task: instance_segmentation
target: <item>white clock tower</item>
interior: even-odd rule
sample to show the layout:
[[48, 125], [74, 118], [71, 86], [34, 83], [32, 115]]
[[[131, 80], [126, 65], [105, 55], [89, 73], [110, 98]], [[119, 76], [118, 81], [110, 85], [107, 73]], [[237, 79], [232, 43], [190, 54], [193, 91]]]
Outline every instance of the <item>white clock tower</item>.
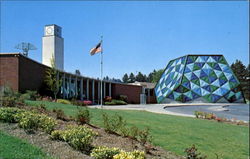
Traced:
[[46, 65], [51, 67], [51, 60], [53, 56], [55, 60], [55, 67], [60, 70], [64, 70], [64, 40], [61, 36], [61, 27], [54, 24], [50, 24], [52, 25], [46, 25], [44, 28], [44, 35], [42, 39], [42, 63]]

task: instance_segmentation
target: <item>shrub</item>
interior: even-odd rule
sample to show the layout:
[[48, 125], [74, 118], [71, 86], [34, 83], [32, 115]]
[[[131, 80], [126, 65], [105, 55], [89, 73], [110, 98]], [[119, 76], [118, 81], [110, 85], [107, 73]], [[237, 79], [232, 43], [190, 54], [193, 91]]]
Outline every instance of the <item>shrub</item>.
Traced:
[[52, 137], [56, 138], [54, 139], [59, 139], [67, 142], [74, 148], [78, 150], [85, 151], [89, 152], [91, 148], [91, 144], [95, 136], [97, 136], [97, 132], [96, 134], [92, 129], [90, 129], [84, 126], [68, 126], [66, 130], [56, 131], [55, 133], [53, 130], [52, 135]]
[[145, 153], [137, 150], [136, 150], [132, 152], [128, 152], [122, 151], [118, 154], [113, 157], [113, 159], [145, 159]]
[[72, 103], [68, 100], [64, 99], [57, 99], [56, 103], [57, 101], [57, 103], [66, 104], [70, 104]]
[[110, 102], [105, 102], [105, 105], [126, 105], [127, 103], [121, 100], [114, 100], [114, 99]]
[[51, 138], [55, 140], [63, 140], [62, 137], [62, 130], [55, 130], [51, 132]]
[[56, 120], [55, 120], [52, 118], [45, 115], [39, 115], [39, 127], [44, 131], [49, 134], [51, 134], [51, 133], [54, 129], [57, 124]]
[[86, 106], [85, 102], [80, 100], [72, 99], [71, 102], [73, 105], [80, 106]]
[[53, 111], [56, 115], [56, 118], [62, 120], [66, 121], [67, 119], [67, 118], [63, 110], [59, 109], [53, 109]]
[[3, 122], [8, 122], [13, 123], [18, 122], [18, 121], [16, 117], [16, 115], [22, 113], [26, 111], [21, 109], [15, 108], [0, 108], [0, 120], [5, 121]]
[[128, 97], [125, 95], [120, 95], [118, 99], [123, 101], [126, 102], [127, 102]]
[[186, 153], [186, 158], [189, 159], [204, 159], [207, 157], [205, 156], [201, 156], [201, 153], [198, 153], [197, 150], [198, 150], [195, 146], [194, 144], [192, 147], [188, 148], [186, 148], [184, 152]]
[[110, 96], [106, 96], [104, 99], [105, 102], [111, 102], [112, 101], [112, 97]]
[[23, 94], [19, 97], [23, 100], [37, 100], [35, 99], [39, 98], [39, 94], [38, 96], [37, 91], [35, 91], [27, 90], [26, 93]]
[[18, 105], [19, 104], [23, 104], [24, 102], [24, 101], [21, 97], [20, 99], [21, 94], [12, 90], [12, 88], [8, 86], [3, 86], [1, 89], [0, 94], [0, 98], [2, 98], [2, 106], [7, 107], [14, 107]]
[[92, 101], [88, 100], [85, 100], [82, 102], [86, 105], [92, 105]]
[[144, 146], [148, 140], [149, 143], [151, 141], [151, 137], [149, 132], [149, 128], [145, 128], [147, 129], [139, 130], [138, 130], [137, 134], [138, 132], [138, 137], [137, 138], [139, 142], [142, 142], [140, 143]]
[[17, 115], [17, 116], [19, 123], [18, 123], [20, 127], [25, 129], [26, 131], [31, 132], [34, 130], [37, 130], [39, 126], [39, 119], [37, 115], [38, 114], [36, 114], [29, 112], [24, 112]]
[[90, 121], [90, 114], [88, 109], [86, 108], [87, 109], [80, 110], [77, 112], [76, 119], [78, 123], [83, 124], [91, 122]]
[[17, 121], [18, 121], [20, 127], [25, 129], [26, 131], [31, 132], [34, 130], [38, 130], [36, 129], [40, 128], [47, 133], [49, 133], [50, 134], [54, 129], [57, 123], [56, 122], [54, 119], [43, 114], [39, 114], [31, 112], [25, 111], [27, 112], [24, 112], [20, 113], [15, 116]]
[[111, 133], [115, 133], [115, 132], [117, 133], [119, 129], [122, 129], [120, 128], [125, 127], [126, 123], [126, 121], [120, 116], [116, 114], [112, 116], [109, 116], [105, 113], [102, 114], [104, 128], [105, 130], [106, 131]]
[[120, 153], [121, 150], [117, 148], [100, 147], [98, 147], [94, 149], [93, 148], [91, 155], [93, 157], [96, 159], [113, 159], [113, 155], [114, 157], [115, 155]]

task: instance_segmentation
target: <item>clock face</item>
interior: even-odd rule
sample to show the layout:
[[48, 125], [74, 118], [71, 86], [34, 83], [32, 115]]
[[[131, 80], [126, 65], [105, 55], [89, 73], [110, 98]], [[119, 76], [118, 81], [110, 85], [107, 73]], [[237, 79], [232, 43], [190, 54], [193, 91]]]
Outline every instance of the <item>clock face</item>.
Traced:
[[51, 27], [47, 27], [46, 31], [47, 35], [51, 35], [52, 33], [52, 28]]

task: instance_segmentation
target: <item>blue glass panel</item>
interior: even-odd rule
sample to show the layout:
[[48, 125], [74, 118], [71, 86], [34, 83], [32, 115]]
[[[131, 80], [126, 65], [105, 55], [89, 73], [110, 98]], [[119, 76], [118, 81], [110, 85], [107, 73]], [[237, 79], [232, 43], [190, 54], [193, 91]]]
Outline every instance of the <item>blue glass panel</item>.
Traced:
[[184, 82], [182, 85], [187, 88], [190, 89], [191, 89], [191, 86], [189, 80], [188, 82]]
[[[192, 91], [192, 95], [193, 99], [199, 98], [201, 95], [201, 90], [199, 89], [194, 90]], [[194, 92], [193, 93], [193, 91], [194, 91]]]
[[200, 74], [200, 78], [207, 76], [207, 74], [203, 71], [205, 70], [201, 70]]
[[213, 59], [217, 62], [218, 62], [221, 56], [212, 56]]
[[174, 96], [173, 93], [170, 93], [170, 94], [166, 97], [171, 99], [174, 100]]
[[211, 89], [209, 85], [202, 87], [204, 89], [208, 91], [209, 92], [211, 92]]
[[192, 72], [191, 79], [191, 80], [200, 79], [193, 73]]
[[222, 97], [214, 94], [211, 94], [211, 98], [212, 102], [216, 102]]
[[209, 57], [210, 56], [200, 56], [203, 60], [204, 61], [206, 62]]
[[222, 71], [220, 67], [216, 62], [214, 68], [216, 70]]
[[219, 79], [220, 86], [224, 85], [227, 81], [222, 79]]
[[207, 77], [209, 78], [209, 82], [211, 83], [215, 81], [217, 78], [212, 76]]

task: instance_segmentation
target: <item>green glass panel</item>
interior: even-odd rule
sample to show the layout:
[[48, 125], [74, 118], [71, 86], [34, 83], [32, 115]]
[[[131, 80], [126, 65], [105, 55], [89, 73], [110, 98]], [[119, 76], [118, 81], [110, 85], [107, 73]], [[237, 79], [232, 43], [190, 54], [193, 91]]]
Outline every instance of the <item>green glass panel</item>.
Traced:
[[199, 67], [195, 64], [194, 63], [193, 71], [200, 70], [200, 67]]
[[210, 85], [211, 91], [213, 92], [219, 88], [219, 87], [212, 85]]
[[211, 71], [209, 75], [209, 76], [216, 77], [217, 79], [217, 77], [214, 71]]
[[199, 86], [200, 86], [200, 80], [198, 79], [194, 79], [196, 80], [191, 80], [191, 82]]
[[237, 86], [238, 84], [234, 82], [230, 82], [229, 80], [229, 85], [231, 89]]
[[211, 83], [210, 82], [208, 78], [209, 77], [201, 77], [201, 79], [207, 83]]
[[191, 61], [194, 61], [199, 57], [197, 56], [191, 56], [189, 57], [193, 60]]
[[216, 63], [212, 62], [207, 62], [207, 63], [211, 68], [215, 68], [213, 67], [217, 64]]
[[188, 81], [190, 81], [184, 76], [182, 76], [182, 83], [184, 83]]
[[183, 96], [184, 95], [181, 95], [176, 98], [174, 99], [177, 101], [178, 101], [182, 102]]
[[210, 94], [203, 96], [207, 101], [212, 102], [212, 98]]
[[221, 56], [218, 62], [222, 64], [227, 64], [227, 63], [223, 56]]
[[225, 75], [223, 74], [225, 73], [222, 73], [219, 78], [220, 79], [228, 81], [227, 80], [227, 79]]

